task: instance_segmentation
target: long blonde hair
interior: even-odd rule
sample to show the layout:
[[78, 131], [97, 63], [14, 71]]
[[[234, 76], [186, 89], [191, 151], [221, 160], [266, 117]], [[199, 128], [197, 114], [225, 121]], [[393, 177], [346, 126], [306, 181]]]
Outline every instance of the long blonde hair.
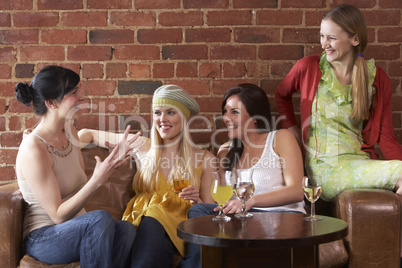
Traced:
[[367, 33], [367, 29], [364, 17], [361, 11], [357, 8], [353, 6], [344, 4], [336, 7], [328, 12], [323, 18], [323, 20], [329, 19], [341, 27], [351, 37], [357, 36], [359, 43], [358, 45], [354, 47], [356, 58], [352, 74], [352, 100], [353, 108], [350, 117], [356, 119], [364, 120], [368, 119], [370, 114], [369, 110], [370, 106], [368, 92], [368, 82], [369, 80], [367, 66], [364, 59], [363, 54], [368, 42]]
[[[159, 178], [158, 173], [159, 173], [162, 160], [161, 157], [161, 153], [163, 145], [163, 141], [156, 128], [156, 124], [153, 124], [151, 131], [151, 148], [143, 159], [140, 159], [141, 167], [134, 177], [133, 184], [133, 188], [136, 193], [145, 192], [154, 192], [157, 188]], [[193, 154], [192, 140], [190, 134], [187, 117], [182, 116], [182, 124], [183, 128], [178, 141], [179, 143], [179, 153], [174, 162], [170, 173], [167, 180], [172, 181], [172, 175], [182, 172], [186, 172], [190, 173], [191, 184], [199, 188], [199, 179], [196, 175]]]

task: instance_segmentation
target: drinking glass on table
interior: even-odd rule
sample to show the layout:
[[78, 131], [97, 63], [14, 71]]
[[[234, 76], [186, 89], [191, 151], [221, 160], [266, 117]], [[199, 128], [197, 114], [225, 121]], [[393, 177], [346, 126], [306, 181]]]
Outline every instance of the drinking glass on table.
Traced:
[[174, 174], [173, 177], [173, 189], [175, 193], [179, 193], [185, 188], [189, 186], [190, 186], [190, 174], [186, 172], [184, 172], [182, 173]]
[[217, 221], [230, 221], [231, 218], [225, 215], [223, 211], [223, 205], [228, 201], [229, 201], [233, 194], [233, 190], [234, 180], [232, 174], [232, 172], [228, 171], [224, 172], [216, 172], [212, 172], [213, 180], [210, 193], [213, 199], [218, 203], [219, 207], [219, 214], [211, 219]]
[[321, 220], [321, 218], [315, 216], [315, 203], [319, 198], [321, 194], [322, 190], [321, 178], [319, 177], [305, 177], [307, 176], [303, 177], [303, 184], [302, 184], [305, 196], [308, 201], [311, 202], [311, 215], [307, 217], [304, 218], [305, 220], [310, 221], [316, 221]]
[[237, 196], [240, 200], [242, 204], [242, 211], [239, 213], [235, 214], [236, 219], [237, 218], [249, 218], [253, 216], [252, 214], [246, 211], [246, 207], [245, 205], [246, 203], [252, 196], [254, 194], [255, 188], [252, 178], [253, 174], [253, 169], [238, 169], [234, 172], [236, 172], [236, 186], [235, 188]]

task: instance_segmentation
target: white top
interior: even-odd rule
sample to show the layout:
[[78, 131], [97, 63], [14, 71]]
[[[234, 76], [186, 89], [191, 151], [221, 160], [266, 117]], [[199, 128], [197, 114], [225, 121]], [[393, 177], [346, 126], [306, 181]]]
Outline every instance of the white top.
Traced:
[[[87, 177], [79, 162], [79, 153], [78, 148], [71, 143], [68, 134], [69, 144], [65, 150], [58, 150], [47, 143], [44, 139], [34, 132], [31, 132], [36, 136], [42, 140], [47, 146], [48, 150], [52, 157], [53, 161], [53, 170], [59, 185], [61, 196], [63, 202], [75, 194], [87, 181]], [[25, 210], [25, 214], [23, 224], [23, 239], [33, 230], [46, 226], [55, 224], [48, 215], [33, 193], [28, 183], [25, 179], [21, 178], [20, 179], [17, 173], [17, 178], [20, 190], [26, 203]], [[77, 216], [86, 212], [83, 209]]]
[[[262, 194], [285, 187], [285, 183], [283, 178], [282, 169], [283, 160], [277, 155], [273, 149], [273, 142], [276, 131], [272, 131], [268, 133], [266, 142], [264, 150], [260, 158], [256, 164], [252, 168], [254, 169], [253, 174], [253, 181], [255, 186], [255, 190], [254, 195]], [[265, 211], [298, 211], [306, 214], [304, 207], [304, 201], [299, 202], [277, 207], [252, 207], [255, 209]]]

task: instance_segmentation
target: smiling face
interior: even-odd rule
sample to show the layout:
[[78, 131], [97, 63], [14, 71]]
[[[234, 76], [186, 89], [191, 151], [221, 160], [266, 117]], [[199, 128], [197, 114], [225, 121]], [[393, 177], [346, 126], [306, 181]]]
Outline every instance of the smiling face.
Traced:
[[65, 117], [73, 115], [74, 116], [77, 112], [78, 108], [77, 105], [83, 100], [84, 96], [84, 91], [80, 85], [79, 83], [78, 86], [74, 88], [64, 96], [62, 100], [59, 102], [58, 107], [58, 112], [62, 114]]
[[354, 47], [359, 44], [357, 36], [351, 36], [339, 26], [339, 25], [328, 19], [324, 19], [321, 23], [320, 35], [320, 39], [322, 47], [325, 51], [327, 56], [327, 60], [331, 63], [338, 62], [344, 62], [352, 60], [355, 56]]
[[174, 140], [181, 134], [183, 126], [183, 119], [184, 115], [176, 109], [170, 107], [160, 106], [156, 106], [153, 111], [153, 122], [154, 126], [158, 132], [164, 142], [168, 142]]
[[228, 130], [228, 135], [230, 139], [238, 138], [243, 140], [246, 136], [248, 130], [255, 129], [255, 125], [247, 110], [245, 106], [238, 95], [233, 95], [228, 98], [224, 107], [223, 120]]

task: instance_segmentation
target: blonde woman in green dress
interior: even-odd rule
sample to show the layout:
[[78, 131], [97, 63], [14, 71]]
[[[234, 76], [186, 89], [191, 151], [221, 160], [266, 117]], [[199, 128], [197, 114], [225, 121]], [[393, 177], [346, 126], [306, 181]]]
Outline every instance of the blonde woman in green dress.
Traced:
[[[373, 59], [365, 61], [363, 53], [367, 45], [367, 30], [363, 15], [358, 8], [348, 5], [341, 5], [329, 11], [324, 17], [321, 23], [320, 34], [323, 51], [321, 55], [308, 56], [298, 61], [276, 90], [275, 97], [282, 120], [282, 126], [292, 130], [304, 148], [306, 170], [309, 176], [321, 176], [323, 183], [322, 199], [329, 201], [345, 189], [358, 188], [381, 188], [395, 191], [401, 200], [402, 190], [402, 147], [394, 136], [392, 121], [390, 80], [386, 73], [376, 65]], [[297, 125], [292, 104], [292, 94], [300, 89], [301, 101], [301, 133]], [[386, 161], [380, 160], [373, 147], [378, 144]]]

